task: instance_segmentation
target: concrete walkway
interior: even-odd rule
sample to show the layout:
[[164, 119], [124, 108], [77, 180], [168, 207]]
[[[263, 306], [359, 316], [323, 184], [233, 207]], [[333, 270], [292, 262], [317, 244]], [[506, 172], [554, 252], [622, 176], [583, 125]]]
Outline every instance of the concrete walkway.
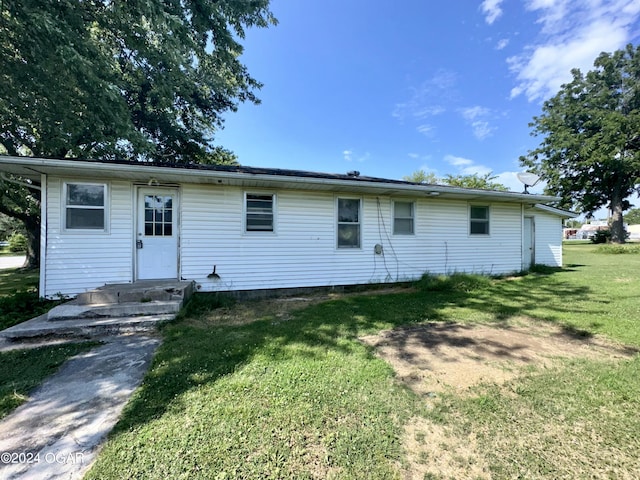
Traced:
[[27, 257], [23, 255], [21, 256], [0, 256], [0, 270], [3, 269], [19, 268], [22, 267]]
[[95, 458], [103, 441], [116, 422], [126, 402], [140, 383], [149, 366], [154, 353], [160, 342], [159, 338], [149, 335], [124, 335], [100, 339], [106, 344], [72, 358], [63, 365], [60, 370], [30, 394], [30, 400], [0, 422], [0, 478], [7, 480], [20, 479], [48, 480], [53, 479], [81, 479]]

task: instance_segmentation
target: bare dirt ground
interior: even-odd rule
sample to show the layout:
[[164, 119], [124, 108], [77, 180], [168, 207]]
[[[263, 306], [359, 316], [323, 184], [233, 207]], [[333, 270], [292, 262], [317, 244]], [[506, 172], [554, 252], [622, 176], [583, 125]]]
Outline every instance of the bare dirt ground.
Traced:
[[[595, 336], [586, 336], [551, 324], [522, 320], [518, 326], [469, 325], [450, 323], [432, 323], [387, 331], [360, 338], [363, 342], [374, 347], [378, 355], [392, 365], [399, 379], [428, 403], [437, 402], [440, 394], [447, 392], [459, 395], [473, 394], [472, 387], [481, 384], [502, 384], [515, 377], [527, 367], [549, 367], [562, 358], [622, 359], [631, 357], [636, 351]], [[435, 424], [423, 418], [415, 418], [405, 426], [403, 441], [409, 464], [401, 467], [404, 479], [442, 478], [471, 479], [490, 479], [489, 468], [477, 448], [476, 439], [473, 435], [461, 438], [445, 426]]]
[[480, 383], [492, 383], [501, 384], [513, 378], [526, 366], [550, 366], [557, 358], [623, 358], [634, 354], [627, 348], [607, 341], [599, 337], [582, 335], [561, 328], [555, 325], [523, 320], [519, 326], [501, 326], [443, 323], [432, 323], [387, 331], [360, 338], [363, 342], [374, 347], [379, 355], [393, 366], [399, 379], [417, 393], [429, 397], [446, 390], [461, 393]]

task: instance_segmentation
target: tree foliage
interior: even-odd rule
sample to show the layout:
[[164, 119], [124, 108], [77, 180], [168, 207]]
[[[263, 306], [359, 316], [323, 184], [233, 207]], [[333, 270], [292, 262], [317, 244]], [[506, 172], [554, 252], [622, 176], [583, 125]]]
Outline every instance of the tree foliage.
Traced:
[[[234, 153], [212, 144], [215, 131], [223, 126], [223, 113], [236, 110], [239, 102], [260, 103], [254, 92], [262, 85], [251, 77], [239, 58], [243, 50], [241, 43], [247, 27], [265, 27], [277, 23], [269, 9], [269, 0], [153, 0], [142, 2], [122, 0], [59, 0], [48, 2], [33, 0], [3, 0], [0, 6], [0, 153], [60, 158], [151, 160], [158, 162], [237, 163]], [[30, 243], [29, 263], [37, 264], [38, 216], [39, 192], [10, 182], [0, 181], [0, 212], [25, 222]]]
[[482, 175], [478, 174], [462, 175], [454, 175], [448, 174], [444, 177], [440, 178], [436, 176], [433, 172], [426, 172], [422, 169], [414, 172], [410, 175], [403, 177], [403, 180], [416, 183], [431, 184], [446, 185], [464, 188], [490, 190], [508, 191], [508, 189], [505, 185], [494, 181], [497, 177], [489, 173]]
[[123, 0], [60, 0], [45, 3], [35, 0], [6, 0], [0, 3], [0, 83], [3, 87], [0, 96], [0, 141], [7, 153], [52, 157], [152, 159], [156, 161], [191, 162], [211, 154], [213, 133], [222, 125], [224, 112], [235, 109], [240, 101], [258, 102], [254, 92], [261, 86], [238, 59], [243, 50], [238, 40], [244, 38], [245, 27], [274, 25], [275, 20], [268, 8], [268, 0], [209, 0], [132, 2]]
[[410, 182], [416, 183], [429, 184], [438, 184], [440, 181], [436, 175], [432, 172], [426, 172], [422, 169], [421, 169], [414, 172], [410, 175], [403, 177], [403, 180]]
[[564, 207], [575, 208], [584, 213], [591, 214], [600, 207], [607, 206], [612, 212], [612, 242], [624, 243], [623, 212], [631, 206], [627, 198], [640, 189], [640, 49], [629, 45], [624, 49], [611, 53], [602, 53], [594, 62], [594, 69], [584, 74], [578, 69], [572, 70], [572, 81], [562, 86], [558, 94], [544, 103], [541, 115], [534, 118], [530, 125], [533, 129], [532, 135], [544, 137], [539, 146], [520, 159], [522, 164], [532, 169], [547, 181], [547, 193], [562, 196]]
[[447, 174], [443, 180], [444, 184], [458, 187], [475, 189], [490, 190], [508, 191], [508, 188], [502, 184], [494, 181], [498, 177], [491, 174], [493, 173], [488, 173], [484, 175], [477, 174], [469, 175], [455, 175]]
[[625, 220], [627, 224], [632, 225], [640, 224], [640, 208], [636, 208], [629, 210], [625, 215]]

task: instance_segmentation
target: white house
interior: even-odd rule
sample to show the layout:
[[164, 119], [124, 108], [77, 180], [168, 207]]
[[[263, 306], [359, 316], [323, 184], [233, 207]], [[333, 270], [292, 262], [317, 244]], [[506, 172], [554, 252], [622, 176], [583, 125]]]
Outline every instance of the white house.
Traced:
[[49, 297], [59, 294], [73, 295], [107, 284], [136, 282], [145, 279], [182, 279], [195, 281], [200, 291], [226, 291], [364, 284], [418, 279], [423, 273], [473, 272], [487, 274], [500, 274], [529, 269], [532, 263], [558, 266], [562, 265], [562, 220], [573, 215], [547, 205], [558, 200], [554, 197], [507, 192], [466, 189], [359, 176], [355, 173], [341, 175], [235, 166], [165, 165], [136, 162], [109, 162], [0, 156], [0, 171], [29, 178], [42, 188], [42, 210], [40, 294]]

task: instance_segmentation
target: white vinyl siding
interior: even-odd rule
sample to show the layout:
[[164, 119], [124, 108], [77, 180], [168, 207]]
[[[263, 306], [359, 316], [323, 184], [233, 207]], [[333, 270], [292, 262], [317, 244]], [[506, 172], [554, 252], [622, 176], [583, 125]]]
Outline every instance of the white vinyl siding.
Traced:
[[[243, 190], [233, 187], [183, 185], [181, 194], [182, 202], [181, 277], [197, 281], [201, 291], [220, 291], [346, 285], [409, 280], [416, 279], [426, 272], [439, 273], [467, 272], [495, 274], [519, 271], [521, 267], [521, 206], [517, 204], [492, 204], [492, 235], [468, 237], [468, 202], [462, 201], [424, 199], [416, 200], [415, 235], [392, 235], [393, 206], [390, 198], [365, 196], [360, 199], [360, 248], [336, 249], [337, 223], [337, 198], [331, 193], [307, 191], [277, 191], [278, 236], [243, 235]], [[384, 258], [374, 253], [375, 244], [383, 245]], [[219, 279], [207, 278], [215, 266]]]
[[535, 219], [535, 264], [561, 267], [563, 263], [562, 256], [562, 218], [558, 216], [536, 209], [526, 209], [525, 215], [533, 215]]
[[[50, 176], [47, 181], [46, 222], [47, 231], [46, 240], [42, 246], [45, 251], [45, 275], [43, 279], [44, 289], [40, 295], [52, 297], [58, 294], [73, 295], [110, 283], [126, 283], [132, 280], [133, 250], [132, 245], [133, 239], [132, 186], [129, 181], [112, 181], [105, 190], [106, 194], [105, 201], [107, 205], [104, 230], [70, 230], [65, 228], [65, 203], [64, 180]], [[88, 183], [101, 184], [93, 179], [77, 181], [67, 180], [67, 183]]]
[[[181, 278], [196, 281], [200, 292], [348, 285], [413, 280], [428, 272], [438, 274], [460, 272], [495, 274], [515, 272], [521, 270], [523, 207], [517, 203], [490, 203], [491, 235], [469, 235], [470, 206], [468, 201], [439, 198], [401, 199], [413, 203], [413, 235], [394, 235], [395, 201], [388, 196], [366, 194], [360, 197], [310, 190], [281, 190], [266, 193], [273, 196], [273, 223], [278, 235], [260, 235], [246, 231], [246, 193], [266, 194], [228, 185], [181, 184], [179, 210], [180, 228], [179, 270]], [[71, 295], [109, 283], [127, 283], [133, 280], [134, 249], [135, 191], [132, 182], [116, 180], [109, 183], [108, 196], [107, 232], [63, 231], [63, 180], [49, 176], [46, 203], [47, 213], [46, 262], [44, 295], [54, 296], [58, 293]], [[548, 262], [561, 262], [561, 219], [555, 215], [536, 212], [536, 251], [548, 256]], [[357, 204], [358, 248], [338, 248], [338, 198], [355, 200]], [[382, 253], [375, 253], [376, 244], [382, 245]], [[208, 276], [215, 269], [218, 278]]]

